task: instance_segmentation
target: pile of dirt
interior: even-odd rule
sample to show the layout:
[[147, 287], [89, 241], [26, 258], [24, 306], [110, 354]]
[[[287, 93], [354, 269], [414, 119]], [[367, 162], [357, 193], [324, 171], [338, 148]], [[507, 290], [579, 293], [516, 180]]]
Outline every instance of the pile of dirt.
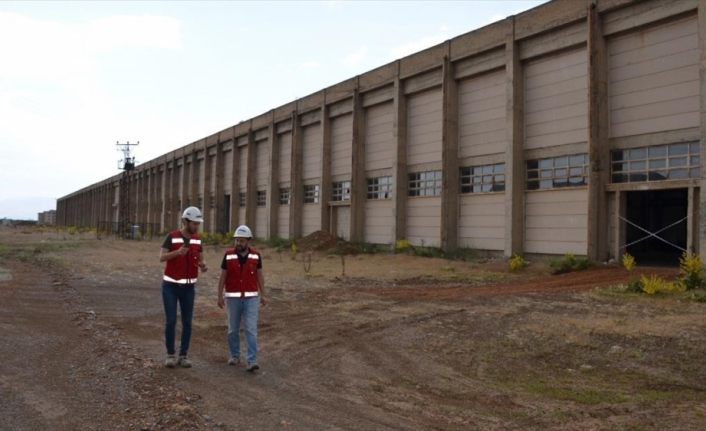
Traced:
[[335, 236], [327, 232], [319, 230], [312, 233], [302, 238], [295, 241], [296, 245], [300, 251], [330, 251], [335, 250], [338, 245], [340, 240]]

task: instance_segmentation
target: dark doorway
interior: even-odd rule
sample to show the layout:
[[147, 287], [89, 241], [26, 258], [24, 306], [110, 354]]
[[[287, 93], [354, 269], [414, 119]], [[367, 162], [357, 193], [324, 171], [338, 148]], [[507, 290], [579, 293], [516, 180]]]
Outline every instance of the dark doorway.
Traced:
[[[688, 196], [687, 189], [673, 189], [669, 190], [642, 191], [628, 192], [626, 204], [626, 219], [652, 233], [659, 231], [675, 223], [674, 225], [656, 235], [667, 241], [684, 249], [687, 249], [687, 220], [682, 220], [687, 216]], [[627, 247], [627, 252], [633, 255], [639, 264], [658, 265], [676, 265], [683, 251], [654, 237], [650, 237]], [[630, 244], [648, 235], [649, 234], [626, 222], [626, 244]]]

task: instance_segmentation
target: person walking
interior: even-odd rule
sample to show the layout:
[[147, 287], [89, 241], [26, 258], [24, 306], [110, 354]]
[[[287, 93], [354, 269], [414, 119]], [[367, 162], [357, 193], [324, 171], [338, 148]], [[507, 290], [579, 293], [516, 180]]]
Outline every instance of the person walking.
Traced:
[[251, 247], [252, 233], [249, 227], [242, 225], [235, 230], [234, 236], [235, 247], [227, 249], [221, 264], [221, 273], [218, 285], [218, 306], [222, 309], [226, 307], [228, 322], [228, 330], [227, 341], [230, 354], [228, 364], [236, 366], [240, 364], [240, 337], [239, 332], [241, 321], [244, 321], [245, 336], [247, 345], [246, 366], [247, 371], [254, 372], [260, 368], [257, 361], [257, 325], [260, 305], [266, 306], [267, 302], [264, 290], [264, 276], [262, 268], [262, 257], [255, 249]]
[[[173, 368], [178, 365], [185, 368], [189, 368], [193, 365], [187, 358], [191, 334], [196, 285], [199, 269], [206, 273], [207, 267], [203, 260], [201, 241], [198, 234], [199, 227], [203, 220], [202, 212], [196, 207], [190, 206], [183, 211], [181, 229], [170, 232], [163, 242], [160, 253], [160, 262], [166, 262], [162, 283], [162, 296], [165, 314], [165, 340], [167, 355], [165, 366], [169, 368]], [[177, 303], [180, 309], [182, 329], [178, 360], [175, 354], [175, 335], [177, 319]]]

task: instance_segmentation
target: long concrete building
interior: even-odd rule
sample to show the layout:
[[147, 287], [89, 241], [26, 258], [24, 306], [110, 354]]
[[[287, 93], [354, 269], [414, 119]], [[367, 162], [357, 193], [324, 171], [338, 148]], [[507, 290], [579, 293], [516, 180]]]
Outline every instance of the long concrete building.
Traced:
[[[370, 71], [220, 131], [136, 167], [125, 180], [130, 194], [127, 218], [136, 224], [151, 223], [163, 231], [178, 227], [181, 208], [192, 204], [204, 209], [206, 231], [229, 231], [242, 222], [251, 226], [258, 238], [297, 238], [321, 229], [353, 241], [388, 244], [404, 238], [414, 244], [453, 250], [460, 247], [505, 253], [576, 254], [599, 260], [618, 257], [627, 250], [650, 257], [674, 256], [689, 248], [706, 257], [706, 174], [700, 160], [706, 140], [706, 0], [555, 0]], [[119, 220], [121, 175], [117, 175], [58, 199], [58, 224], [90, 227]]]

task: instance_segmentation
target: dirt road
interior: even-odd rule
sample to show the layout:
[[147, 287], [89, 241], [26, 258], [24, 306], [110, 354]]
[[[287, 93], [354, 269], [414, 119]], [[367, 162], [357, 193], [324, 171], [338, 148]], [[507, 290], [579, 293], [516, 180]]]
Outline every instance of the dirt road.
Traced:
[[626, 278], [622, 269], [605, 268], [551, 277], [539, 263], [518, 276], [505, 273], [503, 264], [457, 262], [397, 255], [347, 256], [344, 277], [339, 257], [315, 253], [308, 275], [300, 259], [265, 248], [263, 253], [271, 303], [260, 314], [260, 372], [254, 375], [226, 365], [225, 315], [216, 305], [215, 286], [222, 249], [208, 246], [206, 257], [211, 270], [200, 278], [191, 353], [194, 369], [163, 369], [162, 308], [159, 287], [158, 241], [130, 242], [76, 235], [0, 230], [0, 254], [6, 257], [0, 271], [0, 399], [0, 429], [60, 429], [406, 430], [613, 429], [706, 429], [706, 371], [702, 363], [706, 349], [706, 304], [678, 300], [597, 293], [592, 288], [613, 284]]

